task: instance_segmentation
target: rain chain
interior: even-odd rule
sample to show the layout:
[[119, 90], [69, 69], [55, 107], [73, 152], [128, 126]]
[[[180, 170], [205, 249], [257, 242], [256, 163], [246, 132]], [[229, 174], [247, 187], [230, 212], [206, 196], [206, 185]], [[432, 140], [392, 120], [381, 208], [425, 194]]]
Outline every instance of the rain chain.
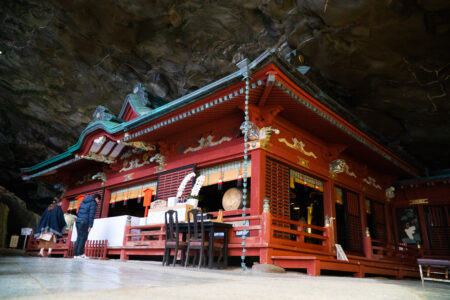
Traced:
[[245, 82], [245, 124], [244, 129], [245, 127], [244, 134], [244, 155], [243, 170], [244, 168], [243, 177], [243, 211], [242, 215], [243, 219], [242, 238], [242, 245], [243, 249], [242, 250], [241, 261], [242, 259], [241, 266], [244, 271], [248, 270], [245, 262], [245, 255], [247, 251], [245, 247], [246, 243], [245, 241], [247, 233], [245, 228], [246, 224], [245, 219], [246, 214], [247, 194], [247, 177], [248, 155], [248, 137], [249, 125], [248, 127], [249, 120], [249, 116], [248, 107], [249, 101], [250, 79], [247, 71], [244, 76]]

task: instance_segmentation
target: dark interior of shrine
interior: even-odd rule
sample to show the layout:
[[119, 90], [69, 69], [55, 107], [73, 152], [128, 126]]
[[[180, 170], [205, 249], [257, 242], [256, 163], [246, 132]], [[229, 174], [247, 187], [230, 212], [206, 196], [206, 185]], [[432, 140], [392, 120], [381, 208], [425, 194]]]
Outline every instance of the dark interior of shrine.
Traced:
[[[238, 180], [234, 180], [230, 181], [224, 182], [223, 181], [221, 189], [218, 184], [211, 185], [202, 187], [199, 194], [199, 201], [198, 206], [205, 212], [216, 212], [223, 208], [222, 203], [223, 196], [228, 189], [236, 187], [242, 189], [242, 185], [240, 182], [238, 185]], [[247, 194], [249, 198], [251, 187], [250, 178], [248, 178], [247, 183]], [[250, 202], [248, 197], [246, 207], [249, 208], [250, 206]]]
[[108, 217], [127, 215], [139, 217], [144, 217], [145, 211], [145, 207], [143, 207], [143, 199], [133, 198], [134, 199], [129, 199], [126, 201], [122, 201], [114, 203], [114, 205], [110, 203], [108, 213]]

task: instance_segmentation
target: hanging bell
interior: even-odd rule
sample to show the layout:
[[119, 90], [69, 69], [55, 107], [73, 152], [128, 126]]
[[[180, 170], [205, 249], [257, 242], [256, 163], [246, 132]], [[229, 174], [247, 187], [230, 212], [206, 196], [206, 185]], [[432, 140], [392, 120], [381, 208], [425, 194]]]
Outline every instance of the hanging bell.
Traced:
[[112, 201], [111, 208], [114, 208], [115, 206], [115, 202], [113, 202]]
[[237, 181], [237, 187], [242, 187], [242, 183], [243, 179], [242, 181], [242, 177], [243, 176], [239, 175]]
[[142, 197], [143, 196], [139, 195], [137, 201], [138, 204], [142, 203], [141, 202]]
[[123, 206], [127, 206], [127, 200], [129, 199], [125, 198], [123, 202]]
[[223, 187], [223, 184], [222, 179], [219, 179], [218, 184], [218, 190], [221, 191]]

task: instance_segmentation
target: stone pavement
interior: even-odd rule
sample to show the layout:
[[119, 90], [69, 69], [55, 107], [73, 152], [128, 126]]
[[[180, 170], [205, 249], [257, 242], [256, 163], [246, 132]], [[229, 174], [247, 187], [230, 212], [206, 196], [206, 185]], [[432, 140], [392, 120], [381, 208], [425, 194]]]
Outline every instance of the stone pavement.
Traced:
[[249, 299], [402, 299], [450, 299], [450, 285], [432, 282], [426, 282], [423, 290], [420, 280], [397, 280], [381, 278], [368, 278], [364, 279], [330, 276], [310, 277], [302, 273], [292, 272], [281, 274], [257, 273], [253, 271], [244, 272], [238, 268], [232, 268], [225, 270], [215, 270], [175, 267], [162, 267], [160, 262], [148, 261], [92, 260], [11, 256], [0, 256], [0, 299], [18, 298], [23, 299], [131, 299]]

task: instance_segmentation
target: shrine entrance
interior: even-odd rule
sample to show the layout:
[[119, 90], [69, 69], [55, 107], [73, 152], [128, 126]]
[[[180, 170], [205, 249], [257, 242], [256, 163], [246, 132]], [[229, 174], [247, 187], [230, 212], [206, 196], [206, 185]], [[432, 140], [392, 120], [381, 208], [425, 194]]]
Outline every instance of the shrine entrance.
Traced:
[[336, 201], [336, 221], [337, 243], [340, 244], [345, 251], [350, 254], [363, 256], [364, 254], [363, 250], [361, 216], [359, 195], [343, 188], [335, 187]]
[[[289, 200], [290, 220], [297, 221], [303, 223], [320, 226], [324, 226], [323, 188], [322, 182], [312, 177], [294, 170], [290, 170], [290, 187]], [[317, 231], [308, 227], [308, 233], [312, 233], [321, 234], [321, 232], [314, 232]], [[312, 244], [319, 241], [311, 241]]]

